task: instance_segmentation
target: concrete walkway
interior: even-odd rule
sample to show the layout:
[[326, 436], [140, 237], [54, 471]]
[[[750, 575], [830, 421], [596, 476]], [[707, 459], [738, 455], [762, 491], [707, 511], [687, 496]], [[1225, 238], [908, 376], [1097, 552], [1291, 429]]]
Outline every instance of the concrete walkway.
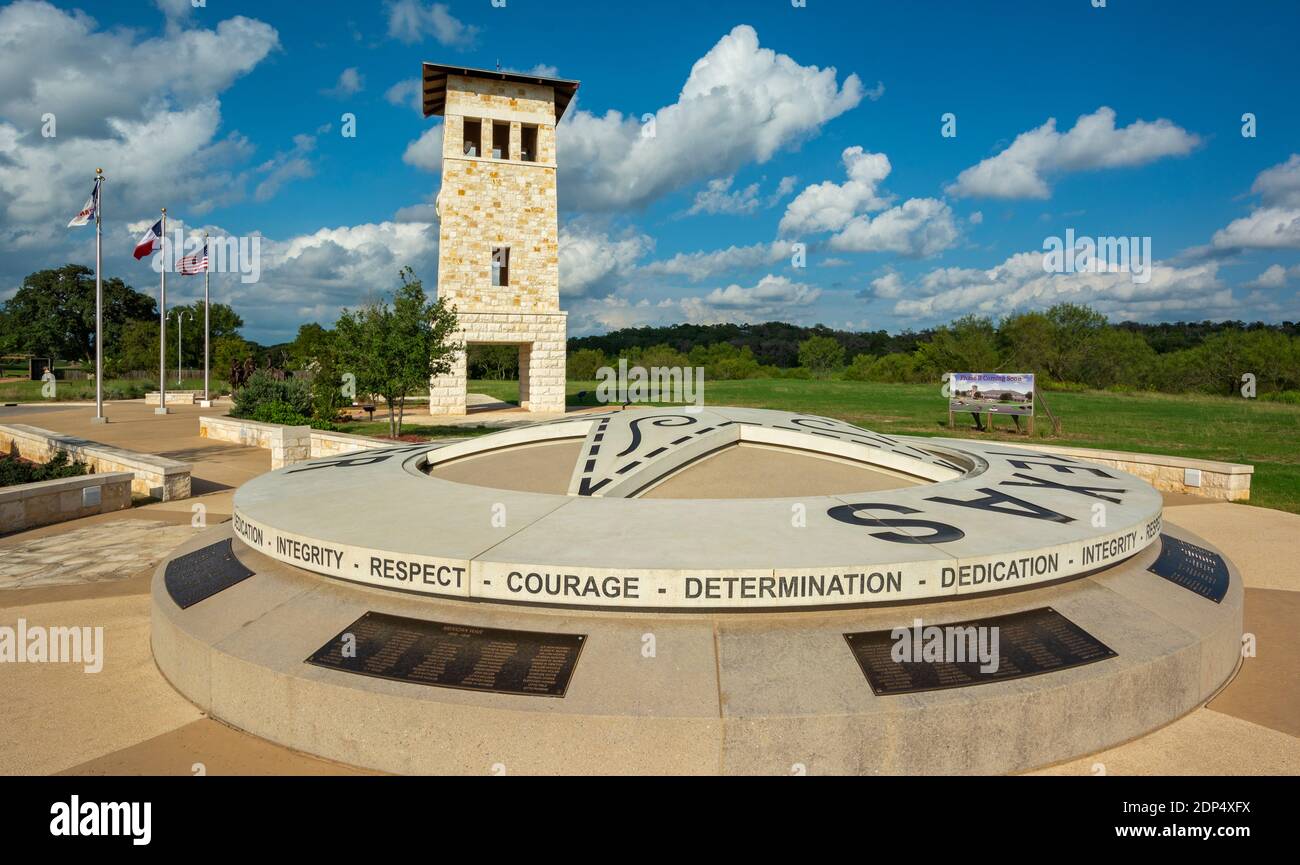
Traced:
[[0, 407], [0, 424], [22, 423], [80, 437], [93, 441], [188, 462], [193, 466], [192, 489], [195, 496], [237, 487], [270, 469], [270, 451], [207, 439], [199, 436], [199, 417], [203, 415], [225, 415], [229, 406], [219, 403], [210, 410], [195, 406], [176, 406], [165, 416], [154, 415], [154, 408], [144, 405], [143, 400], [106, 404], [105, 415], [110, 422], [103, 425], [93, 424], [94, 406], [68, 406], [56, 403]]
[[1095, 775], [1102, 774], [1185, 775], [1300, 774], [1300, 515], [1236, 504], [1203, 502], [1184, 505], [1190, 498], [1183, 495], [1176, 506], [1167, 502], [1164, 519], [1208, 538], [1240, 568], [1246, 587], [1244, 630], [1256, 637], [1257, 655], [1245, 659], [1236, 677], [1209, 704], [1146, 736], [1097, 754], [1041, 770], [1035, 774]]

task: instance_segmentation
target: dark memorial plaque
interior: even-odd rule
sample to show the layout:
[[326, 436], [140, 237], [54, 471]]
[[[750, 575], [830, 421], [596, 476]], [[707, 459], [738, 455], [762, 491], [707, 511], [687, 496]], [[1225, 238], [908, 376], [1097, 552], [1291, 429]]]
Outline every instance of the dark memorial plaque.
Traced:
[[1230, 578], [1226, 563], [1221, 556], [1207, 549], [1178, 539], [1166, 534], [1161, 534], [1161, 550], [1157, 559], [1147, 570], [1215, 603], [1221, 603], [1228, 590]]
[[[975, 658], [962, 661], [894, 660], [893, 653], [896, 642], [892, 630], [850, 633], [843, 635], [876, 696], [907, 694], [1005, 681], [1076, 667], [1118, 656], [1115, 652], [1077, 625], [1050, 607], [1035, 610], [971, 621], [923, 626], [923, 632], [932, 627], [945, 635], [954, 629], [998, 629], [998, 665], [995, 671], [983, 672], [981, 661]], [[913, 630], [909, 625], [905, 639], [914, 641]]]
[[[585, 635], [517, 631], [435, 622], [368, 612], [305, 661], [317, 666], [408, 683], [505, 694], [564, 698], [585, 641]], [[354, 656], [345, 656], [344, 646], [354, 646]]]
[[240, 563], [233, 552], [231, 538], [177, 558], [168, 563], [164, 576], [165, 585], [173, 601], [182, 609], [187, 609], [241, 582], [255, 574]]

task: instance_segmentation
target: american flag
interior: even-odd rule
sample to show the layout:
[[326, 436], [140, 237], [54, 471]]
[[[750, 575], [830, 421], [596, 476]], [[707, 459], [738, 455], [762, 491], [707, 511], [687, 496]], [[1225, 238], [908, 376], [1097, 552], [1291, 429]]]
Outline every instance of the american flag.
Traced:
[[209, 259], [207, 245], [205, 242], [201, 255], [198, 254], [182, 258], [178, 263], [178, 271], [183, 275], [198, 275], [196, 274], [207, 272], [209, 268]]

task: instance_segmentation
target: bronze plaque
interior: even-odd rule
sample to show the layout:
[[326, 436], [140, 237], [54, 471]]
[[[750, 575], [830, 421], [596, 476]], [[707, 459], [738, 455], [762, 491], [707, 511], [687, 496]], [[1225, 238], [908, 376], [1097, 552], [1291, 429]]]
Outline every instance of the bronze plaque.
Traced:
[[1161, 538], [1161, 551], [1156, 561], [1148, 568], [1150, 572], [1216, 603], [1221, 603], [1228, 589], [1230, 577], [1226, 563], [1217, 553], [1162, 533]]
[[507, 694], [564, 698], [587, 636], [583, 635], [519, 631], [428, 621], [368, 612], [305, 661], [317, 666], [408, 683]]
[[[913, 624], [905, 625], [906, 636], [896, 640], [892, 630], [851, 633], [843, 635], [873, 691], [877, 696], [905, 694], [962, 687], [1049, 673], [1118, 656], [1084, 629], [1049, 607], [996, 617], [938, 625], [923, 622], [919, 637]], [[986, 650], [996, 658], [996, 666], [978, 658], [981, 639]], [[936, 634], [942, 641], [936, 658], [931, 652]]]
[[170, 596], [180, 609], [186, 609], [254, 575], [253, 571], [249, 570], [240, 563], [233, 552], [231, 539], [226, 539], [217, 543], [169, 561], [164, 574], [164, 582]]

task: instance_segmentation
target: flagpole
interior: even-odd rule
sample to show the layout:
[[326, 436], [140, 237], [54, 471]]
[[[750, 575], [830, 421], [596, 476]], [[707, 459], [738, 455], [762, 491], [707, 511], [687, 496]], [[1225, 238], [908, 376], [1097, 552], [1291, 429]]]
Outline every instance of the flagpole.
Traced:
[[[209, 257], [208, 265], [205, 269], [205, 293], [204, 349], [204, 407], [210, 407], [210, 362], [209, 357], [210, 335], [210, 276], [211, 260]], [[208, 234], [205, 232], [204, 239], [203, 254], [206, 259], [208, 256]]]
[[103, 424], [107, 422], [103, 409], [103, 302], [102, 279], [102, 186], [104, 178], [102, 168], [96, 168], [95, 200], [96, 246], [96, 334], [95, 339], [96, 361], [96, 413], [93, 424]]
[[159, 406], [155, 411], [155, 415], [164, 415], [168, 414], [166, 391], [166, 279], [167, 267], [166, 238], [167, 230], [166, 226], [167, 216], [166, 208], [162, 208], [161, 230], [161, 269], [160, 304], [160, 402]]

